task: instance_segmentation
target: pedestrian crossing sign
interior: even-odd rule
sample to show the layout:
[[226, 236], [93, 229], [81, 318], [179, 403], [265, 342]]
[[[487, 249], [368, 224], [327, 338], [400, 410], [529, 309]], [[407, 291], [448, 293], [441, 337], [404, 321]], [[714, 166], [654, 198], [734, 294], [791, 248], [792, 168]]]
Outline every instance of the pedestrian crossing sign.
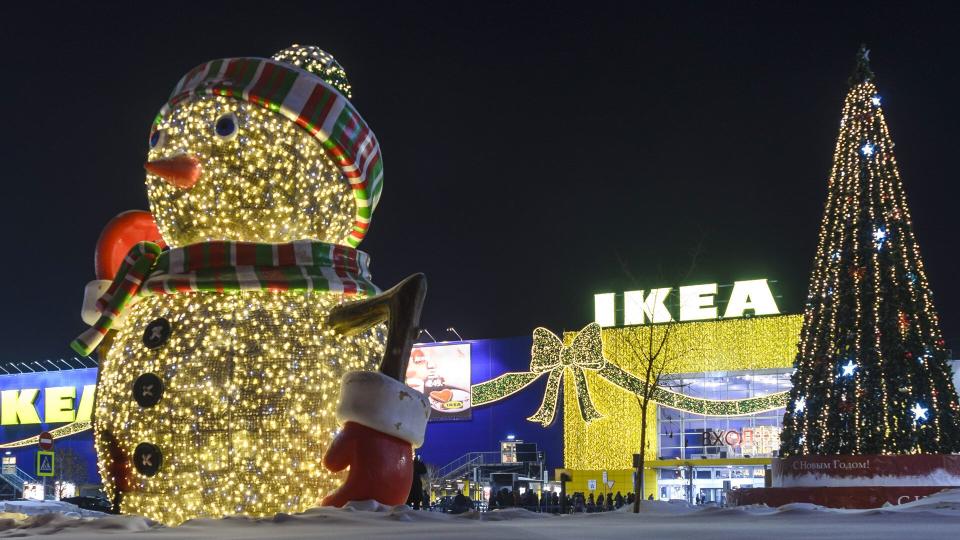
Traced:
[[44, 477], [50, 477], [54, 476], [55, 459], [55, 455], [53, 451], [37, 451], [37, 476]]

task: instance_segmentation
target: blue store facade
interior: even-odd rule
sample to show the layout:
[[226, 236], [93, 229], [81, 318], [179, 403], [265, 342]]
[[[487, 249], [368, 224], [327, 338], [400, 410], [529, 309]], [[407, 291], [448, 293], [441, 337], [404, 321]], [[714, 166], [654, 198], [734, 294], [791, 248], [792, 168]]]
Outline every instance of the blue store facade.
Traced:
[[[428, 424], [424, 446], [418, 451], [425, 462], [438, 468], [452, 463], [469, 453], [478, 452], [500, 453], [502, 442], [511, 440], [536, 444], [543, 458], [546, 471], [563, 467], [563, 425], [561, 413], [546, 430], [538, 424], [527, 420], [540, 406], [546, 383], [546, 377], [542, 377], [523, 390], [496, 402], [472, 408], [469, 420], [444, 421], [433, 416]], [[420, 345], [416, 348], [426, 351], [434, 348], [462, 345], [470, 346], [470, 385], [492, 380], [507, 372], [524, 372], [529, 369], [532, 337], [515, 337]]]
[[79, 491], [85, 487], [91, 488], [100, 484], [90, 426], [97, 372], [97, 368], [79, 368], [0, 375], [0, 449], [3, 455], [4, 466], [1, 475], [0, 492], [9, 498], [17, 496], [18, 487], [25, 481], [36, 484], [41, 481], [37, 469], [38, 436], [45, 431], [53, 434], [55, 458], [53, 482], [62, 481], [74, 484]]

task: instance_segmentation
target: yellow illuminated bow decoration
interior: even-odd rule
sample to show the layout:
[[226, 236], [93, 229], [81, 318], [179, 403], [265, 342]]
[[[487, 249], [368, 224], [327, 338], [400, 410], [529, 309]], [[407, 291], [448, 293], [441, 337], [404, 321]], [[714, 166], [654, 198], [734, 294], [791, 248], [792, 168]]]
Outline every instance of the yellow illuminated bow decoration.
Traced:
[[600, 370], [606, 365], [602, 350], [601, 327], [595, 323], [591, 323], [582, 329], [574, 338], [570, 346], [566, 348], [560, 338], [545, 328], [536, 328], [533, 333], [533, 342], [530, 372], [538, 376], [545, 372], [549, 373], [543, 400], [539, 410], [527, 420], [538, 422], [545, 427], [551, 424], [555, 416], [560, 386], [565, 371], [568, 367], [573, 373], [573, 379], [582, 418], [588, 422], [602, 417], [591, 401], [583, 369]]
[[[472, 406], [477, 407], [491, 404], [515, 394], [530, 386], [545, 373], [549, 373], [542, 403], [538, 411], [527, 419], [548, 426], [555, 417], [560, 385], [565, 369], [570, 368], [574, 375], [574, 385], [582, 418], [588, 422], [602, 417], [591, 402], [583, 368], [594, 370], [599, 378], [635, 395], [647, 395], [647, 382], [606, 360], [603, 355], [600, 327], [594, 322], [581, 330], [574, 338], [570, 347], [565, 347], [559, 338], [546, 329], [538, 328], [534, 331], [530, 371], [505, 373], [493, 379], [472, 385]], [[741, 416], [784, 408], [789, 400], [789, 390], [763, 396], [728, 400], [718, 400], [689, 396], [664, 387], [656, 387], [649, 395], [650, 399], [659, 405], [704, 416]]]

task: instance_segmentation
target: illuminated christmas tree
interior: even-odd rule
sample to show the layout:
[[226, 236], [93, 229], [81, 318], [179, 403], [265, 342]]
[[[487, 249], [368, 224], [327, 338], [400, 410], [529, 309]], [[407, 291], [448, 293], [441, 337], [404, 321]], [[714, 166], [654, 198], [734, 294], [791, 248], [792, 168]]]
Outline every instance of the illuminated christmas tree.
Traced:
[[811, 277], [791, 395], [783, 420], [782, 455], [950, 453], [960, 451], [960, 412], [936, 312], [914, 232], [890, 137], [866, 49], [861, 47], [843, 109], [813, 272]]

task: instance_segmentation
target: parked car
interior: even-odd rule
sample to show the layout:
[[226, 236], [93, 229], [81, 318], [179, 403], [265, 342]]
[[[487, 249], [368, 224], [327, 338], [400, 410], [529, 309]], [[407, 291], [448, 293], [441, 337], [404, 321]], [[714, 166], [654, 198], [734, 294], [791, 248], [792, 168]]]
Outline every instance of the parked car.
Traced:
[[431, 510], [447, 513], [449, 509], [452, 504], [453, 500], [452, 496], [446, 495], [448, 496], [442, 496], [434, 501], [434, 502], [431, 506]]
[[102, 497], [78, 496], [61, 499], [63, 501], [73, 504], [83, 509], [103, 512], [106, 513], [114, 513], [110, 501]]

